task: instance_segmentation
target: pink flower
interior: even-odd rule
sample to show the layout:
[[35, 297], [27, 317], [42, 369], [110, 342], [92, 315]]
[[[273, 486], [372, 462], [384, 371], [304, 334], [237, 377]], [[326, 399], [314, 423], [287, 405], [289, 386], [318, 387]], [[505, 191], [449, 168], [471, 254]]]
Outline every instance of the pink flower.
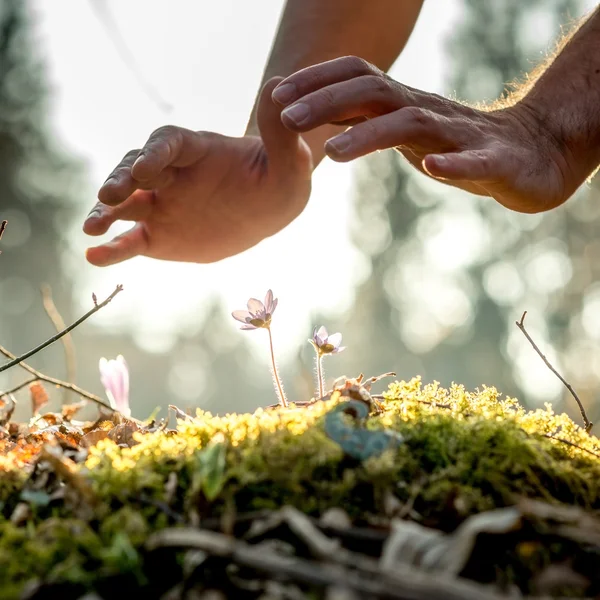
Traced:
[[264, 303], [259, 300], [254, 298], [250, 298], [247, 304], [248, 310], [237, 310], [232, 312], [233, 318], [243, 323], [241, 330], [254, 330], [260, 328], [269, 328], [272, 316], [277, 306], [278, 300], [273, 298], [273, 292], [269, 289], [265, 297]]
[[309, 341], [313, 346], [319, 355], [328, 354], [335, 354], [343, 351], [346, 347], [340, 347], [342, 339], [342, 333], [336, 333], [328, 335], [327, 329], [323, 326], [318, 329], [315, 326], [313, 333], [313, 337]]
[[99, 362], [99, 367], [101, 380], [112, 408], [118, 411], [126, 417], [131, 417], [131, 411], [129, 405], [129, 373], [127, 364], [123, 356], [119, 355], [115, 361], [114, 359], [108, 360], [102, 356]]

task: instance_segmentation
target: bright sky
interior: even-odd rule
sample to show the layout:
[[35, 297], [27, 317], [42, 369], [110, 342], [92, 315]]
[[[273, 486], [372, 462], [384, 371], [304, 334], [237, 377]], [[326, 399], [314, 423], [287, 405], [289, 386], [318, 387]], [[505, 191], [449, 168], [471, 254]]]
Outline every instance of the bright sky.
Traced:
[[[240, 136], [246, 123], [284, 1], [252, 2], [237, 0], [172, 0], [167, 4], [151, 0], [105, 1], [137, 63], [139, 71], [173, 109], [167, 112], [151, 100], [118, 55], [94, 9], [102, 0], [33, 1], [40, 53], [45, 59], [53, 92], [50, 122], [65, 149], [87, 161], [90, 183], [80, 194], [82, 216], [93, 206], [96, 190], [128, 149], [140, 147], [155, 128], [169, 123], [197, 130], [205, 129]], [[103, 270], [88, 266], [82, 254], [89, 240], [77, 229], [74, 234], [70, 268], [80, 274], [79, 298], [87, 308], [92, 290], [101, 298], [121, 282], [127, 291], [94, 321], [110, 328], [130, 329], [146, 349], [165, 350], [175, 341], [174, 334], [201, 320], [205, 302], [217, 293], [230, 309], [243, 308], [248, 296], [262, 297], [270, 286], [280, 299], [276, 332], [282, 350], [289, 353], [305, 340], [311, 328], [309, 314], [319, 309], [342, 310], [352, 303], [352, 286], [369, 272], [348, 239], [348, 222], [351, 216], [352, 165], [337, 165], [328, 161], [317, 170], [311, 202], [303, 215], [284, 231], [242, 255], [214, 265], [186, 265], [139, 259]], [[442, 92], [444, 63], [441, 43], [457, 19], [458, 0], [427, 0], [413, 37], [391, 74], [415, 87]], [[329, 253], [312, 243], [315, 229], [334, 247]]]

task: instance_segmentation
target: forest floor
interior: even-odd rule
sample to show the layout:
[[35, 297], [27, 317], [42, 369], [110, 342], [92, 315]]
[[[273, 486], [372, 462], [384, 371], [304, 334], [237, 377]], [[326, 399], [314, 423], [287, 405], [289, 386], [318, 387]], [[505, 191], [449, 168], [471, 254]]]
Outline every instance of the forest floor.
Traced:
[[415, 379], [391, 384], [380, 402], [363, 393], [356, 380], [331, 393], [326, 400], [219, 417], [200, 411], [193, 417], [177, 411], [177, 428], [169, 428], [168, 422], [141, 422], [101, 409], [96, 421], [76, 421], [79, 405], [65, 405], [60, 413], [42, 413], [32, 393], [36, 415], [29, 423], [13, 423], [8, 396], [0, 404], [0, 598], [106, 599], [140, 597], [166, 600], [236, 598], [395, 598], [408, 600], [514, 598], [529, 596], [594, 598], [600, 593], [600, 441], [565, 415], [555, 415], [550, 406], [530, 412], [490, 387], [470, 393], [458, 384], [447, 389]]

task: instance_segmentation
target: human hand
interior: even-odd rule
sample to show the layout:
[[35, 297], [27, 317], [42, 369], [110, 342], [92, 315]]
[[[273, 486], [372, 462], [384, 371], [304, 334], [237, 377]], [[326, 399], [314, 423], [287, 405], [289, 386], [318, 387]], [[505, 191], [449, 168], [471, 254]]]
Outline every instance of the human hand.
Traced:
[[305, 132], [327, 123], [341, 123], [353, 125], [349, 130], [327, 141], [325, 151], [334, 161], [345, 162], [380, 149], [395, 147], [419, 170], [446, 183], [480, 195], [490, 196], [508, 208], [525, 213], [541, 212], [562, 204], [582, 182], [573, 177], [566, 150], [539, 118], [533, 104], [523, 101], [504, 109], [488, 112], [477, 110], [439, 96], [402, 85], [372, 65], [357, 57], [343, 57], [301, 70], [282, 81], [273, 92], [273, 100], [280, 106], [286, 106], [281, 115], [282, 121], [290, 131]]
[[310, 150], [297, 133], [291, 132], [281, 124], [280, 109], [271, 102], [271, 92], [280, 79], [271, 79], [263, 89], [258, 107], [257, 120], [261, 136], [234, 138], [208, 132], [196, 132], [173, 126], [162, 127], [154, 132], [142, 149], [129, 151], [100, 189], [97, 203], [85, 221], [84, 232], [90, 235], [103, 235], [116, 220], [135, 221], [133, 228], [110, 241], [87, 251], [87, 261], [97, 266], [107, 266], [141, 255], [167, 260], [208, 263], [242, 252], [283, 228], [302, 212], [310, 195], [312, 163]]

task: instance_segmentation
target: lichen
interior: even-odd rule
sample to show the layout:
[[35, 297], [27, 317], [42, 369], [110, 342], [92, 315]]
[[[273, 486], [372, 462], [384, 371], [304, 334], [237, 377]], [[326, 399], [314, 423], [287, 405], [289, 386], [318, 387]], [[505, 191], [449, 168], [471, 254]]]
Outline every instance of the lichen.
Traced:
[[[435, 383], [423, 386], [418, 377], [408, 382], [394, 382], [385, 394], [382, 413], [372, 415], [364, 426], [375, 429], [388, 429], [401, 433], [404, 443], [362, 463], [348, 457], [323, 431], [324, 415], [341, 400], [337, 397], [302, 408], [258, 410], [252, 414], [213, 415], [199, 410], [194, 420], [179, 421], [176, 433], [134, 434], [139, 444], [124, 449], [106, 438], [93, 447], [79, 472], [89, 480], [98, 501], [92, 516], [77, 519], [77, 512], [69, 502], [54, 503], [45, 511], [35, 511], [22, 527], [11, 524], [6, 509], [0, 517], [0, 572], [8, 574], [0, 584], [1, 598], [14, 598], [25, 582], [32, 579], [74, 582], [89, 590], [102, 579], [123, 572], [141, 585], [151, 577], [142, 557], [144, 541], [151, 532], [173, 524], [173, 514], [186, 519], [218, 517], [229, 511], [240, 513], [290, 504], [315, 517], [331, 507], [343, 507], [357, 524], [380, 523], [389, 517], [389, 496], [407, 509], [405, 516], [417, 515], [421, 523], [450, 532], [471, 514], [512, 504], [520, 496], [580, 506], [586, 509], [600, 509], [600, 458], [600, 441], [577, 426], [568, 416], [555, 414], [550, 406], [528, 412], [514, 399], [501, 397], [495, 389], [486, 387], [471, 393], [458, 384], [447, 390]], [[17, 475], [20, 467], [1, 461], [3, 505], [13, 507], [25, 479]], [[226, 459], [222, 469], [200, 468], [200, 456], [214, 443], [223, 444]], [[213, 478], [209, 500], [202, 482], [209, 474]]]

